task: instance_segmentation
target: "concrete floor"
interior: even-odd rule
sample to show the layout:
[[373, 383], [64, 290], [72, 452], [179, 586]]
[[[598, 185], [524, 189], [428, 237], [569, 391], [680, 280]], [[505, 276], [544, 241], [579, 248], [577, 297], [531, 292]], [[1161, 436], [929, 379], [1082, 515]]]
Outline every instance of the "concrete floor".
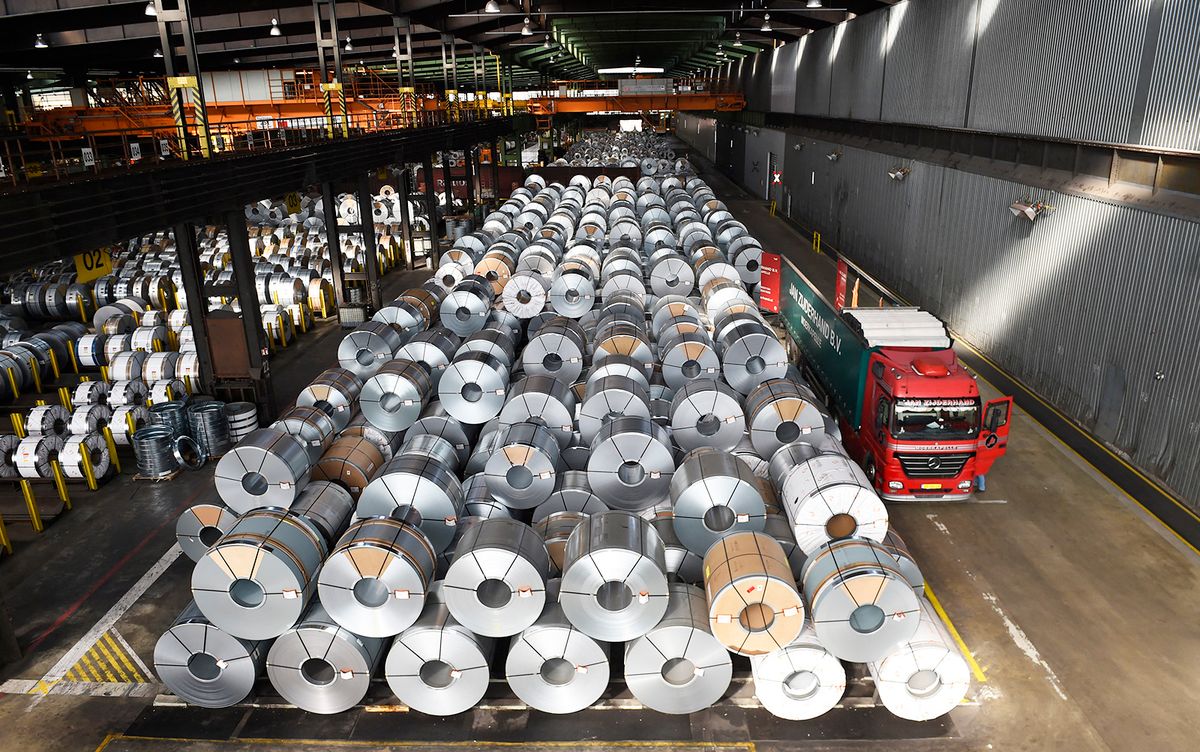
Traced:
[[[253, 704], [216, 712], [154, 701], [162, 689], [150, 674], [154, 643], [189, 597], [190, 561], [172, 556], [174, 519], [183, 508], [214, 495], [209, 469], [162, 484], [134, 482], [124, 475], [93, 494], [79, 493], [74, 508], [36, 538], [12, 524], [17, 553], [0, 563], [0, 586], [26, 656], [0, 673], [0, 750], [108, 750], [327, 749], [326, 739], [364, 748], [441, 750], [524, 740], [533, 749], [576, 747], [639, 749], [619, 741], [646, 742], [646, 747], [758, 750], [880, 748], [922, 750], [1040, 749], [1194, 749], [1192, 721], [1200, 694], [1191, 674], [1200, 661], [1198, 557], [1018, 409], [1007, 454], [990, 474], [988, 491], [972, 503], [893, 503], [891, 514], [985, 677], [972, 685], [971, 703], [925, 725], [900, 722], [880, 708], [846, 707], [808, 723], [780, 722], [756, 707], [741, 707], [745, 689], [706, 712], [680, 718], [624, 708], [620, 692], [602, 708], [562, 718], [512, 707], [500, 687], [488, 707], [443, 720], [406, 712], [354, 712], [324, 718], [276, 706], [268, 685]], [[768, 250], [780, 250], [821, 286], [832, 287], [833, 262], [810, 252], [807, 241], [722, 177], [705, 168], [704, 176]], [[284, 404], [319, 371], [331, 364], [342, 331], [328, 324], [273, 360], [278, 400]], [[386, 281], [390, 295], [410, 285], [415, 276], [394, 275]], [[368, 702], [388, 703], [386, 688], [375, 689]], [[101, 682], [81, 681], [77, 670], [95, 671]]]

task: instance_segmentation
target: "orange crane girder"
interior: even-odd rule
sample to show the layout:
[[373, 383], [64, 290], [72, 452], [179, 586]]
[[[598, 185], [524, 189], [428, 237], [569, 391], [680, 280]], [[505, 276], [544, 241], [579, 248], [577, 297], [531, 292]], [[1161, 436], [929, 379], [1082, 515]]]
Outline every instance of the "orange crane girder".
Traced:
[[739, 111], [745, 109], [746, 103], [743, 93], [682, 93], [678, 94], [600, 95], [557, 97], [536, 97], [528, 100], [529, 113], [536, 115], [599, 112], [621, 112], [634, 113], [647, 110], [706, 111]]

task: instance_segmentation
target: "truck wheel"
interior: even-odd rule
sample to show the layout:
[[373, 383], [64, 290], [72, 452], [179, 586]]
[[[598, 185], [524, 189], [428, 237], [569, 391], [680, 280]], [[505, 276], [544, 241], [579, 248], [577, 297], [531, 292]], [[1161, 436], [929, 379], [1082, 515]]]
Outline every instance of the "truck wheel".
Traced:
[[876, 465], [873, 456], [868, 456], [864, 463], [864, 471], [872, 486], [876, 486], [877, 474]]

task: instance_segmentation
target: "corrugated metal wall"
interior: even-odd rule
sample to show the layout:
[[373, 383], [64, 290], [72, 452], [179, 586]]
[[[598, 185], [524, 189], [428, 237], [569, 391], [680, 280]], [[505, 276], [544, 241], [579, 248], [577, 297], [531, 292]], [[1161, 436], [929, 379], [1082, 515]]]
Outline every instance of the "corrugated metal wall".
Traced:
[[908, 0], [800, 38], [780, 50], [763, 52], [723, 71], [721, 80], [744, 87], [753, 109], [868, 120], [914, 123], [1120, 144], [1133, 143], [1200, 151], [1200, 76], [1195, 75], [1200, 54], [1200, 3], [1195, 0], [1106, 0], [1048, 5], [1042, 0]]
[[[890, 181], [886, 173], [901, 160], [877, 153], [789, 135], [782, 149], [785, 187], [794, 219], [822, 231], [824, 238], [910, 300], [942, 316], [956, 332], [1143, 469], [1200, 510], [1200, 353], [1180, 333], [1198, 331], [1200, 316], [1195, 290], [1200, 283], [1200, 223], [1161, 216], [1124, 206], [1072, 196], [1055, 196], [1056, 211], [1032, 223], [1013, 217], [1007, 206], [1028, 190], [1019, 184], [919, 162], [903, 182]], [[783, 137], [763, 129], [748, 141], [751, 155]], [[690, 142], [696, 117], [681, 116], [680, 135]], [[825, 155], [839, 148], [843, 157], [831, 163]]]

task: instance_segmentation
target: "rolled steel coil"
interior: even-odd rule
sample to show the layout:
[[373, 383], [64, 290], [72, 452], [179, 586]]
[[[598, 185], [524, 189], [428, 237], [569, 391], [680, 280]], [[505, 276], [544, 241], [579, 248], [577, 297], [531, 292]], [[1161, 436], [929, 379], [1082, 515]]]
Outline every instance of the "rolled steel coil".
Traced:
[[449, 365], [458, 346], [458, 337], [443, 326], [418, 333], [397, 351], [396, 358], [403, 358], [419, 364], [429, 373], [433, 388], [437, 388], [442, 374]]
[[389, 324], [377, 321], [367, 321], [345, 336], [339, 345], [337, 353], [339, 365], [362, 381], [369, 379], [379, 371], [382, 366], [393, 358], [396, 352], [403, 344], [400, 335]]
[[824, 417], [811, 392], [792, 381], [785, 379], [771, 379], [756, 387], [746, 399], [745, 409], [751, 442], [761, 457], [770, 457], [784, 445], [803, 439], [814, 433], [824, 433]]
[[789, 720], [809, 720], [820, 716], [832, 709], [841, 699], [845, 692], [847, 680], [846, 671], [842, 663], [822, 645], [811, 622], [806, 621], [803, 630], [795, 640], [778, 650], [750, 657], [755, 696], [772, 715]]
[[410, 508], [419, 514], [419, 526], [439, 554], [451, 544], [462, 509], [463, 495], [461, 483], [451, 470], [442, 463], [427, 456], [405, 456], [401, 453], [384, 466], [363, 491], [358, 501], [358, 516], [364, 518], [370, 516], [395, 516], [398, 509], [403, 516]]
[[636, 379], [621, 375], [612, 375], [588, 380], [579, 413], [579, 432], [583, 441], [590, 444], [605, 424], [621, 417], [629, 416], [650, 419], [650, 397], [648, 389]]
[[543, 712], [562, 714], [577, 712], [595, 703], [607, 687], [610, 675], [609, 644], [589, 635], [576, 627], [564, 608], [559, 590], [567, 588], [564, 582], [554, 580], [549, 583], [544, 608], [534, 623], [512, 638], [505, 666], [506, 680], [516, 695], [529, 706]]
[[372, 425], [360, 411], [356, 411], [349, 424], [336, 436], [339, 438], [352, 436], [366, 439], [377, 447], [385, 463], [393, 458], [399, 447], [400, 440], [404, 437], [404, 432], [384, 431]]
[[316, 589], [316, 575], [328, 549], [326, 540], [319, 529], [306, 518], [282, 509], [257, 509], [242, 515], [231, 529], [198, 560], [192, 574], [191, 589], [197, 604], [209, 620], [225, 631], [244, 639], [269, 639], [280, 635], [299, 620]]
[[61, 438], [67, 436], [71, 416], [69, 411], [61, 405], [39, 405], [30, 409], [25, 421], [25, 427], [27, 435], [53, 435]]
[[177, 520], [176, 527], [176, 540], [185, 554], [193, 561], [197, 561], [231, 529], [237, 520], [237, 515], [222, 504], [200, 503], [192, 506], [182, 512]]
[[643, 327], [625, 323], [617, 323], [601, 333], [598, 328], [593, 344], [593, 358], [599, 358], [609, 354], [617, 354], [629, 356], [647, 366], [651, 365], [654, 361], [654, 353], [648, 335]]
[[266, 667], [272, 686], [289, 702], [307, 711], [322, 714], [333, 714], [348, 710], [362, 700], [370, 686], [371, 677], [382, 660], [387, 644], [385, 639], [357, 635], [339, 626], [319, 602], [313, 602], [297, 624], [286, 631], [275, 640], [268, 653]]
[[625, 681], [633, 695], [644, 705], [656, 711], [672, 714], [686, 714], [700, 711], [714, 704], [727, 690], [732, 678], [732, 663], [729, 653], [711, 632], [704, 592], [698, 587], [682, 583], [670, 583], [668, 606], [663, 618], [644, 635], [625, 644]]
[[117, 445], [131, 445], [131, 436], [148, 424], [149, 414], [146, 407], [139, 405], [125, 405], [115, 407], [110, 422], [114, 440]]
[[767, 325], [755, 322], [741, 325], [726, 333], [719, 343], [724, 378], [729, 385], [742, 394], [748, 394], [756, 387], [769, 379], [785, 377], [789, 363], [785, 348], [775, 333]]
[[105, 343], [107, 339], [107, 335], [103, 333], [85, 334], [76, 341], [76, 358], [80, 366], [91, 368], [96, 368], [107, 365], [107, 359], [105, 353]]
[[72, 392], [71, 402], [74, 407], [97, 404], [107, 404], [111, 387], [108, 382], [100, 380], [90, 381], [81, 381]]
[[768, 476], [775, 488], [782, 489], [788, 475], [794, 467], [798, 466], [819, 455], [831, 455], [846, 456], [845, 450], [837, 439], [825, 433], [813, 433], [803, 439], [782, 446], [771, 455], [768, 464]]
[[183, 382], [179, 380], [167, 380], [163, 381], [148, 382], [147, 403], [155, 404], [179, 400], [186, 400], [188, 393]]
[[345, 489], [356, 502], [371, 480], [385, 463], [379, 448], [370, 440], [360, 436], [342, 436], [331, 443], [320, 459], [311, 467], [310, 480], [329, 481]]
[[302, 390], [297, 397], [296, 404], [300, 406], [312, 406], [322, 410], [332, 418], [338, 431], [344, 429], [351, 418], [354, 404], [362, 390], [362, 381], [350, 371], [342, 368], [332, 368], [324, 371]]
[[247, 697], [264, 669], [270, 642], [263, 640], [242, 640], [222, 630], [207, 619], [194, 601], [190, 601], [176, 618], [172, 625], [157, 641], [154, 651], [154, 666], [159, 678], [172, 692], [190, 704], [208, 708], [222, 708], [234, 705]]
[[138, 380], [142, 378], [147, 353], [139, 350], [127, 352], [122, 352], [110, 359], [108, 367], [109, 378], [115, 381], [128, 380]]
[[190, 427], [188, 423], [185, 402], [175, 400], [154, 404], [149, 409], [150, 425], [160, 425], [170, 429], [173, 438], [181, 436], [190, 435]]
[[766, 516], [763, 532], [773, 537], [780, 545], [788, 561], [794, 578], [800, 582], [803, 569], [808, 557], [796, 543], [793, 535], [791, 526], [782, 514], [769, 511]]
[[285, 509], [291, 506], [308, 481], [311, 467], [306, 448], [292, 435], [274, 429], [264, 428], [252, 432], [243, 439], [217, 463], [214, 480], [217, 491], [226, 505], [239, 514], [263, 507], [275, 507]]
[[498, 415], [503, 407], [509, 380], [509, 370], [499, 358], [482, 352], [471, 352], [455, 358], [442, 375], [438, 387], [439, 400], [446, 411], [457, 419], [465, 423], [476, 424], [484, 423]]
[[486, 476], [482, 473], [477, 473], [466, 478], [462, 483], [464, 496], [463, 515], [485, 519], [489, 519], [494, 517], [507, 518], [513, 518], [512, 511], [493, 497], [487, 487]]
[[548, 429], [554, 436], [561, 450], [570, 444], [574, 430], [576, 399], [570, 386], [548, 375], [538, 374], [519, 379], [508, 391], [505, 403], [498, 416], [501, 424], [507, 426], [523, 423], [535, 423]]
[[911, 621], [919, 622], [915, 633], [881, 658], [867, 665], [883, 705], [896, 716], [912, 721], [927, 721], [948, 713], [961, 702], [970, 686], [970, 669], [945, 626], [927, 599], [919, 598], [919, 615]]
[[613, 509], [636, 510], [646, 509], [668, 498], [675, 463], [669, 437], [665, 429], [645, 417], [624, 416], [606, 423], [597, 434], [591, 444], [591, 455], [588, 460], [587, 471], [589, 485], [597, 496]]
[[103, 344], [105, 363], [111, 363], [116, 356], [121, 353], [130, 351], [131, 347], [130, 345], [131, 335], [127, 334], [119, 335], [108, 335]]
[[130, 344], [134, 351], [142, 351], [149, 353], [163, 350], [166, 346], [166, 328], [162, 326], [138, 326], [132, 333]]
[[731, 452], [740, 441], [745, 431], [745, 418], [739, 395], [723, 383], [709, 379], [699, 379], [689, 383], [675, 393], [671, 403], [671, 416], [672, 438], [681, 449], [689, 450], [705, 446]]
[[893, 529], [889, 529], [887, 534], [881, 542], [882, 546], [896, 558], [898, 567], [909, 583], [919, 594], [924, 592], [925, 580], [922, 572], [901, 536]]
[[402, 520], [376, 517], [357, 521], [344, 533], [322, 566], [318, 579], [318, 591], [321, 602], [338, 624], [356, 634], [372, 637], [388, 637], [396, 635], [413, 624], [422, 612], [428, 588], [432, 585], [436, 566], [436, 554], [425, 535], [417, 527]]
[[188, 405], [185, 411], [188, 427], [188, 434], [196, 440], [201, 451], [210, 458], [224, 455], [233, 445], [229, 428], [229, 423], [225, 411], [225, 403], [213, 400]]
[[768, 653], [792, 642], [802, 630], [805, 618], [804, 603], [797, 589], [785, 554], [775, 538], [757, 532], [728, 534], [715, 543], [704, 556], [705, 588], [710, 626], [715, 637], [732, 652], [748, 656]]
[[569, 385], [578, 379], [583, 370], [588, 351], [586, 334], [577, 322], [559, 316], [538, 329], [522, 351], [522, 364], [527, 375], [547, 375]]
[[92, 478], [98, 479], [107, 475], [110, 464], [110, 457], [106, 441], [97, 433], [71, 435], [66, 437], [58, 456], [65, 477], [80, 479], [89, 477], [83, 464], [85, 455], [90, 465]]
[[459, 336], [466, 336], [483, 328], [496, 295], [493, 285], [483, 277], [471, 275], [455, 286], [442, 301], [439, 308], [439, 317], [441, 324]]
[[432, 392], [432, 382], [428, 372], [417, 363], [404, 359], [396, 359], [386, 363], [363, 385], [358, 404], [363, 414], [372, 425], [387, 431], [402, 431], [408, 429], [419, 417]]
[[677, 537], [674, 527], [674, 515], [667, 501], [641, 513], [645, 517], [649, 520], [655, 531], [663, 541], [667, 572], [671, 579], [691, 584], [701, 584], [703, 580], [703, 568], [702, 557], [687, 548]]
[[443, 593], [448, 607], [457, 621], [478, 634], [491, 637], [500, 637], [515, 634], [534, 622], [542, 611], [549, 568], [549, 559], [544, 542], [529, 525], [511, 519], [495, 518], [485, 520], [465, 531], [456, 546], [453, 560], [445, 577]]
[[624, 641], [642, 635], [660, 620], [666, 609], [668, 599], [664, 545], [648, 521], [624, 511], [610, 511], [591, 516], [572, 533], [565, 551], [562, 584], [562, 608], [569, 619], [579, 630], [597, 639], [608, 641]]
[[518, 423], [503, 429], [496, 448], [487, 461], [485, 470], [489, 491], [500, 502], [513, 509], [531, 509], [547, 499], [556, 487], [556, 468], [559, 458], [559, 446], [554, 434], [544, 426], [531, 423]]
[[899, 644], [912, 638], [919, 624], [918, 614], [920, 606], [918, 597], [888, 550], [873, 540], [852, 538], [830, 541], [809, 556], [802, 574], [805, 595], [810, 605], [812, 622], [822, 643], [831, 653], [844, 660], [867, 662], [880, 660]]
[[113, 382], [108, 397], [108, 404], [114, 408], [129, 405], [145, 405], [149, 391], [148, 386], [140, 380], [122, 380]]
[[595, 278], [583, 265], [575, 264], [559, 266], [551, 282], [550, 303], [554, 310], [561, 315], [576, 319], [592, 308], [596, 298]]
[[230, 429], [231, 440], [237, 443], [259, 428], [257, 407], [253, 403], [243, 402], [226, 403], [225, 410]]
[[580, 512], [570, 511], [554, 511], [534, 523], [534, 529], [543, 540], [551, 563], [553, 573], [561, 573], [564, 563], [566, 546], [570, 535], [578, 525], [582, 523], [589, 515]]
[[645, 365], [630, 357], [617, 354], [608, 354], [593, 360], [591, 365], [587, 372], [585, 384], [585, 396], [587, 386], [591, 386], [595, 382], [610, 377], [618, 377], [632, 379], [649, 394], [651, 386], [650, 374]]
[[663, 380], [673, 389], [679, 390], [695, 379], [700, 378], [716, 379], [721, 370], [721, 364], [710, 338], [704, 333], [698, 331], [682, 333], [659, 342], [659, 355]]
[[303, 518], [320, 533], [328, 545], [336, 541], [350, 522], [354, 511], [354, 500], [346, 490], [336, 484], [326, 481], [312, 481], [304, 489], [288, 511]]
[[764, 530], [766, 510], [757, 480], [747, 465], [734, 456], [711, 448], [702, 448], [692, 451], [675, 471], [670, 484], [670, 495], [673, 508], [673, 525], [677, 538], [692, 552], [702, 555], [720, 538], [728, 534]]
[[167, 477], [180, 468], [174, 454], [174, 443], [175, 435], [169, 427], [161, 425], [151, 425], [138, 429], [132, 436], [130, 442], [134, 452], [139, 475], [146, 478], [158, 478]]
[[294, 406], [282, 413], [277, 421], [270, 427], [290, 434], [297, 438], [305, 447], [311, 462], [317, 463], [332, 442], [335, 431], [334, 423], [326, 413], [314, 407]]
[[792, 526], [796, 542], [805, 553], [810, 555], [828, 541], [855, 536], [881, 542], [888, 530], [888, 511], [860, 467], [845, 455], [818, 455], [793, 468], [786, 476], [781, 489], [781, 502]]
[[67, 430], [71, 434], [82, 434], [99, 433], [108, 425], [112, 418], [113, 411], [106, 404], [85, 404], [75, 409], [71, 414]]
[[481, 701], [490, 683], [489, 663], [495, 650], [493, 639], [476, 635], [457, 621], [446, 606], [440, 580], [431, 587], [424, 601], [424, 608], [415, 623], [396, 637], [385, 661], [385, 674], [389, 687], [400, 700], [417, 711], [436, 716], [454, 715], [466, 711]]

